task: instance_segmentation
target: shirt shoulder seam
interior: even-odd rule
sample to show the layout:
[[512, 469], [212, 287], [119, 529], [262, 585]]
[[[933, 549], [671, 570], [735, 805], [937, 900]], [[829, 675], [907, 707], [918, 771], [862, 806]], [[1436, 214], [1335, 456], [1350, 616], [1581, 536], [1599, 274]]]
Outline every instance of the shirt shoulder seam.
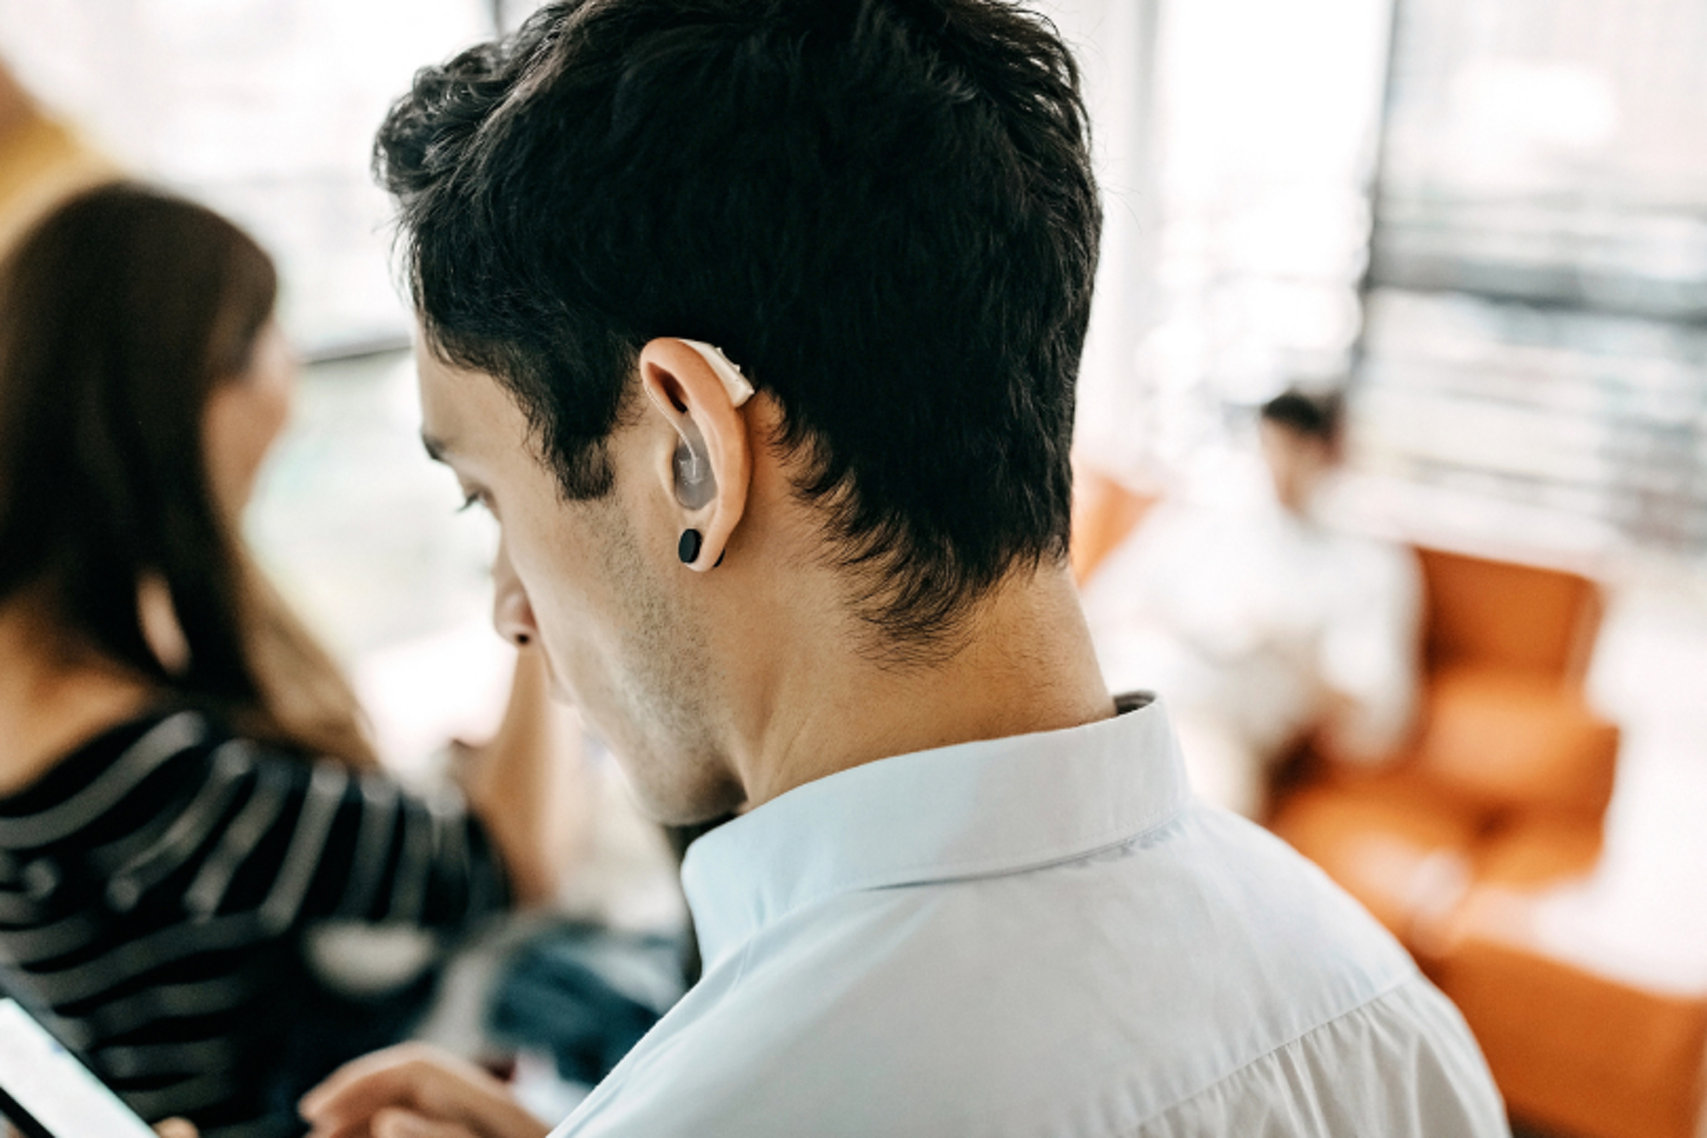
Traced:
[[1153, 837], [1179, 821], [1192, 804], [1192, 798], [1186, 796], [1168, 804], [1165, 811], [1149, 818], [1126, 822], [1073, 845], [1072, 850], [1015, 859], [990, 858], [917, 865], [892, 871], [848, 884], [838, 894], [951, 883], [1039, 871], [1070, 864]]
[[1385, 1000], [1420, 979], [1421, 975], [1414, 966], [1402, 969], [1400, 975], [1371, 994], [1348, 1007], [1342, 1008], [1230, 1070], [1223, 1073], [1207, 1084], [1174, 1100], [1145, 1116], [1123, 1138], [1139, 1138], [1144, 1129], [1164, 1117], [1215, 1091], [1253, 1067], [1298, 1044]]

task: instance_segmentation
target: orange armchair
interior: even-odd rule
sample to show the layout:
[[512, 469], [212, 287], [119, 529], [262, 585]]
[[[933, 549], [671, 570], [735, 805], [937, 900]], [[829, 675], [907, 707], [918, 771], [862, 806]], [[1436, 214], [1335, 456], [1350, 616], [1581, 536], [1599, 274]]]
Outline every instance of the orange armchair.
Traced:
[[1481, 861], [1492, 848], [1533, 826], [1566, 826], [1589, 856], [1562, 862], [1542, 878], [1582, 873], [1593, 864], [1615, 773], [1618, 731], [1586, 707], [1580, 682], [1600, 613], [1599, 592], [1589, 580], [1571, 574], [1422, 549], [1427, 605], [1423, 707], [1413, 737], [1403, 752], [1374, 770], [1310, 753], [1275, 796], [1269, 825], [1335, 877], [1425, 961], [1437, 950], [1445, 924], [1476, 880]]
[[1478, 1040], [1512, 1113], [1530, 1124], [1583, 1138], [1692, 1138], [1707, 1131], [1707, 1114], [1703, 1114], [1703, 1059], [1707, 1054], [1707, 1000], [1696, 994], [1652, 990], [1614, 978], [1578, 962], [1565, 962], [1541, 946], [1535, 917], [1545, 898], [1536, 888], [1556, 879], [1563, 866], [1582, 863], [1589, 853], [1568, 827], [1534, 828], [1498, 844], [1484, 856], [1476, 885], [1449, 921], [1430, 969], [1438, 985], [1456, 1002]]
[[[1707, 1133], [1703, 1072], [1707, 1046], [1707, 997], [1641, 989], [1552, 954], [1537, 933], [1537, 916], [1549, 891], [1587, 876], [1599, 861], [1604, 817], [1613, 789], [1620, 732], [1586, 706], [1581, 683], [1601, 614], [1599, 590], [1579, 575], [1421, 549], [1427, 601], [1422, 709], [1415, 732], [1403, 752], [1378, 768], [1339, 762], [1320, 748], [1306, 748], [1274, 786], [1268, 823], [1357, 897], [1405, 943], [1467, 1018], [1515, 1117], [1583, 1138], [1696, 1138]], [[1101, 477], [1088, 479], [1075, 511], [1075, 570], [1083, 582], [1150, 505]]]
[[1323, 867], [1395, 932], [1466, 1016], [1515, 1117], [1585, 1138], [1694, 1138], [1702, 1121], [1703, 1059], [1707, 1052], [1707, 999], [1644, 990], [1556, 956], [1539, 932], [1537, 916], [1551, 891], [1586, 879], [1599, 861], [1604, 815], [1612, 793], [1620, 733], [1586, 706], [1580, 684], [1601, 609], [1593, 583], [1566, 573], [1422, 550], [1428, 604], [1424, 712], [1406, 752], [1378, 772], [1353, 771], [1321, 755], [1309, 760], [1300, 782], [1277, 797], [1270, 826]]

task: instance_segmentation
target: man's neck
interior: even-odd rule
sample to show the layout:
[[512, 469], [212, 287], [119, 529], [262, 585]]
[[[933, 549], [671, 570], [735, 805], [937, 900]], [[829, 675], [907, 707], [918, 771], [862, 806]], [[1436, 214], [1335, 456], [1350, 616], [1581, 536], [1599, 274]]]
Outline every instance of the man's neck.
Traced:
[[1069, 571], [1050, 567], [1025, 578], [1007, 582], [979, 604], [958, 651], [944, 661], [899, 666], [874, 660], [851, 646], [825, 651], [821, 640], [808, 660], [796, 660], [770, 677], [769, 715], [755, 715], [733, 756], [750, 805], [759, 805], [803, 784], [881, 758], [969, 742], [1069, 728], [1112, 717], [1115, 704], [1101, 676]]

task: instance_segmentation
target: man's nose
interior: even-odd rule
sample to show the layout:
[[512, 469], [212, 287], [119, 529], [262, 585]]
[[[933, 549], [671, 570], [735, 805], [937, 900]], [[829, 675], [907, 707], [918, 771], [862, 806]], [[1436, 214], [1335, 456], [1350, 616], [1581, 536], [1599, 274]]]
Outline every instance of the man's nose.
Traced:
[[505, 546], [501, 541], [493, 563], [494, 602], [493, 615], [494, 625], [500, 635], [518, 648], [528, 646], [537, 640], [538, 630], [528, 597], [512, 566]]

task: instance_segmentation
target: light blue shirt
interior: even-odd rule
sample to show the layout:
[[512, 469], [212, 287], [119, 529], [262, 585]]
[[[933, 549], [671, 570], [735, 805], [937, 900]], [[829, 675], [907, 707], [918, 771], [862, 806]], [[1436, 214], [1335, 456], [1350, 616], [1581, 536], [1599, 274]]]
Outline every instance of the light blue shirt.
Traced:
[[1167, 1138], [1189, 1135], [1338, 1138], [1490, 1138], [1508, 1133], [1500, 1100], [1463, 1021], [1383, 930], [1323, 875], [1261, 829], [1191, 799], [1162, 708], [1129, 699], [1125, 715], [1077, 729], [960, 745], [882, 760], [804, 785], [703, 837], [690, 848], [683, 876], [706, 962], [704, 977], [555, 1133], [561, 1136], [824, 1138], [835, 1136]]

